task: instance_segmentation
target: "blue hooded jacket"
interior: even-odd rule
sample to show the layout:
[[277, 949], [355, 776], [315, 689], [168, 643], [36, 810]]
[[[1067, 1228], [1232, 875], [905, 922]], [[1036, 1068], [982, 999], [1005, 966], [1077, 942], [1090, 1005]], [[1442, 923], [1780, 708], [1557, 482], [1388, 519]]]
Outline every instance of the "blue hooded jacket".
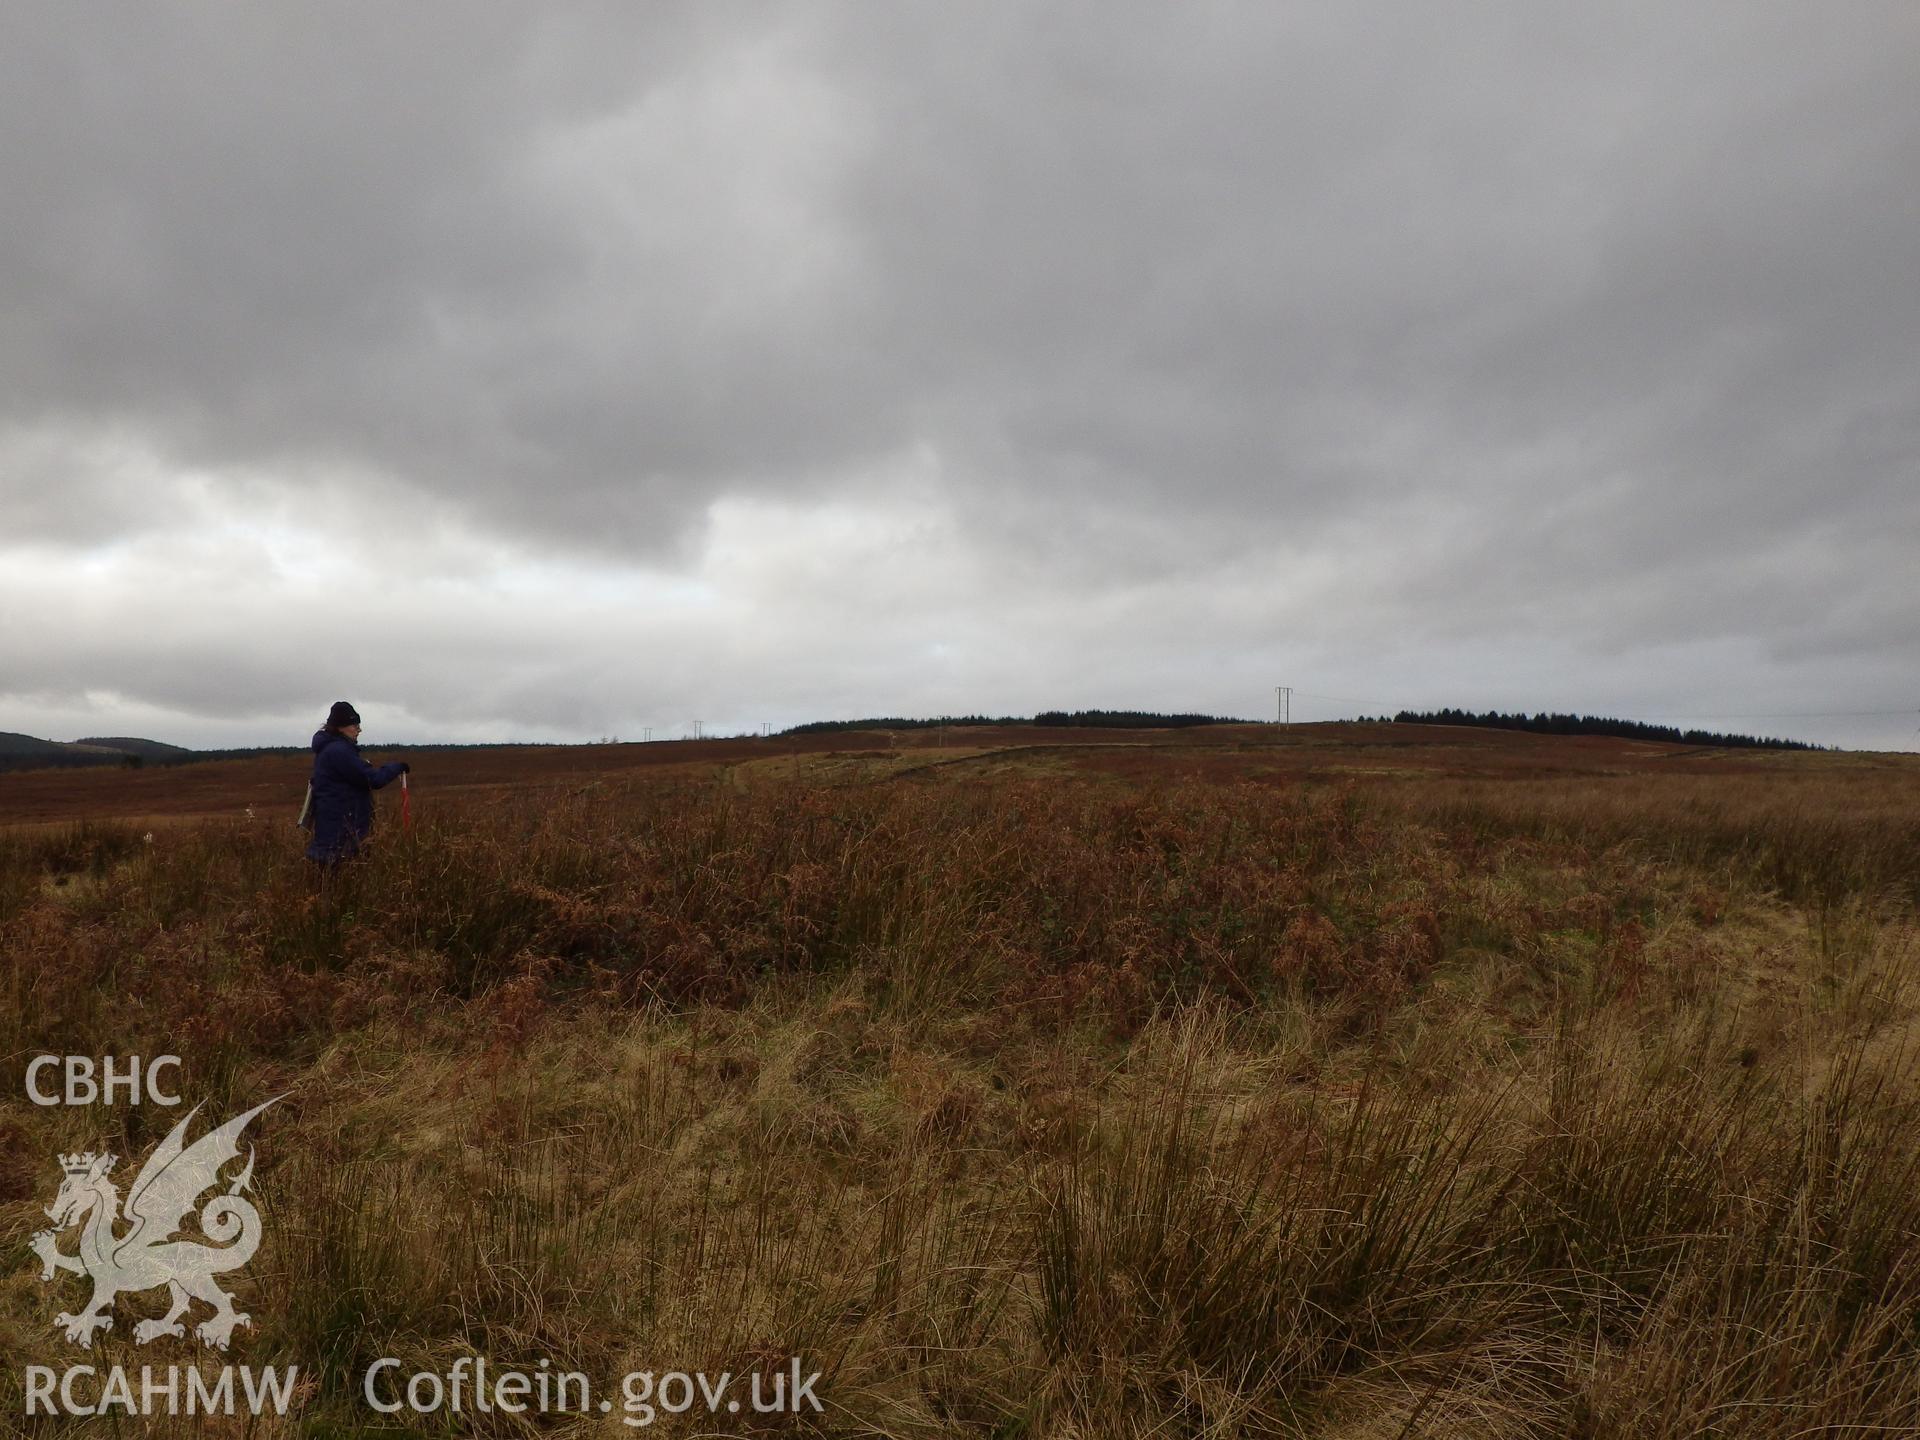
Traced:
[[323, 729], [313, 736], [314, 763], [312, 773], [312, 838], [305, 855], [314, 861], [331, 862], [352, 857], [371, 831], [373, 819], [372, 792], [396, 780], [408, 768], [399, 761], [376, 768], [360, 757], [356, 739]]

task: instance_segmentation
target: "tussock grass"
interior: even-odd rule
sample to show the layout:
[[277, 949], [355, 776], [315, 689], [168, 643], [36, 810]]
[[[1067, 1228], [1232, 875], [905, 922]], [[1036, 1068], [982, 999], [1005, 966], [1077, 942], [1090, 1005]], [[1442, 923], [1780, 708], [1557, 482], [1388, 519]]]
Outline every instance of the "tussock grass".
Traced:
[[[773, 1371], [800, 1354], [829, 1410], [779, 1433], [885, 1436], [1795, 1436], [1920, 1430], [1920, 1135], [1911, 823], [1886, 807], [1840, 809], [1687, 783], [1330, 786], [1282, 793], [1249, 784], [934, 783], [830, 789], [668, 783], [429, 808], [323, 891], [280, 829], [220, 824], [145, 837], [102, 827], [0, 844], [0, 1043], [9, 1095], [31, 1053], [183, 1054], [189, 1095], [222, 1114], [285, 1091], [258, 1136], [268, 1241], [245, 1279], [235, 1360], [300, 1364], [311, 1380], [298, 1426], [118, 1428], [118, 1434], [360, 1434], [359, 1373], [379, 1355], [441, 1371], [460, 1355], [580, 1370], [610, 1388], [625, 1370]], [[55, 1151], [100, 1145], [142, 1154], [170, 1114], [10, 1108], [0, 1118], [0, 1226], [24, 1236], [49, 1198]], [[25, 1264], [0, 1272], [0, 1335], [19, 1362], [65, 1364], [48, 1291]], [[490, 1415], [455, 1434], [613, 1434], [618, 1420]], [[135, 1348], [123, 1322], [96, 1358], [135, 1365], [191, 1356]], [[660, 1415], [658, 1434], [712, 1433], [710, 1421]]]
[[1519, 831], [1586, 846], [1624, 844], [1665, 866], [1705, 871], [1771, 890], [1794, 902], [1828, 907], [1862, 895], [1920, 903], [1920, 772], [1910, 766], [1861, 762], [1850, 766], [1786, 767], [1765, 776], [1632, 775], [1488, 781], [1425, 779], [1382, 787], [1415, 814], [1460, 833], [1504, 837]]

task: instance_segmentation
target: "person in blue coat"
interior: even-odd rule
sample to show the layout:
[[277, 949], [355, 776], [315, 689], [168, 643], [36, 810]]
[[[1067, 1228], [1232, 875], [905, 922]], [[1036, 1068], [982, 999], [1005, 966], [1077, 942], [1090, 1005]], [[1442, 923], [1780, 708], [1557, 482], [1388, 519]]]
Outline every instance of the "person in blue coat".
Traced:
[[410, 771], [407, 762], [393, 762], [376, 768], [360, 756], [358, 742], [362, 718], [346, 700], [333, 703], [326, 724], [312, 739], [314, 758], [311, 780], [311, 840], [305, 853], [309, 859], [331, 866], [354, 856], [370, 834], [373, 821], [372, 791], [382, 788]]

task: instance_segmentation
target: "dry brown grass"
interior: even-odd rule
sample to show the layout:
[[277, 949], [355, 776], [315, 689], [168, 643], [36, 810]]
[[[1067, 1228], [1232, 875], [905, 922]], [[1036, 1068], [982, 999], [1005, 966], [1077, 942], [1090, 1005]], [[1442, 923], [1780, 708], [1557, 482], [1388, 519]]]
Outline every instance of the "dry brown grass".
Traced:
[[[1806, 756], [1706, 775], [1278, 780], [1253, 753], [1233, 778], [1181, 778], [1189, 751], [1168, 746], [1158, 778], [1024, 753], [902, 776], [895, 756], [782, 778], [779, 764], [618, 774], [542, 792], [438, 796], [411, 835], [388, 833], [331, 897], [316, 895], [288, 825], [212, 823], [155, 835], [111, 825], [0, 837], [1, 1231], [24, 1238], [50, 1196], [55, 1152], [99, 1145], [142, 1154], [170, 1116], [150, 1109], [54, 1111], [11, 1103], [32, 1053], [181, 1053], [189, 1095], [220, 1115], [285, 1090], [259, 1131], [269, 1242], [250, 1270], [235, 1361], [299, 1364], [313, 1379], [299, 1423], [252, 1435], [359, 1434], [358, 1369], [379, 1354], [438, 1369], [460, 1354], [570, 1365], [608, 1381], [630, 1367], [745, 1371], [804, 1354], [829, 1410], [796, 1433], [921, 1436], [1892, 1435], [1920, 1430], [1920, 1184], [1913, 774]], [[7, 1385], [23, 1363], [69, 1363], [25, 1254], [0, 1274]], [[134, 1347], [123, 1322], [98, 1358], [137, 1366], [190, 1356]], [[473, 1434], [537, 1433], [498, 1415], [468, 1418]], [[123, 1434], [240, 1434], [183, 1420]], [[540, 1433], [630, 1433], [597, 1415]], [[663, 1414], [659, 1434], [713, 1431]]]

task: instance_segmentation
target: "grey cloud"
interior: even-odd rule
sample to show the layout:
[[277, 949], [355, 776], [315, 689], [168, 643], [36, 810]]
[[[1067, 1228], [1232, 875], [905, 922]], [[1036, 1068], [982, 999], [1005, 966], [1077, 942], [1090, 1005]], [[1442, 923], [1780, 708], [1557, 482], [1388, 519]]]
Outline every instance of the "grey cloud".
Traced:
[[[394, 623], [436, 636], [449, 662], [379, 679], [423, 718], [595, 730], [649, 702], [707, 708], [760, 685], [758, 706], [887, 708], [900, 691], [967, 707], [1090, 699], [1130, 676], [1258, 694], [1271, 668], [1420, 643], [1476, 659], [1462, 686], [1580, 684], [1562, 652], [1646, 657], [1651, 702], [1691, 679], [1676, 643], [1752, 654], [1773, 681], [1839, 686], [1875, 709], [1920, 659], [1910, 537], [1920, 533], [1920, 205], [1909, 179], [1920, 141], [1920, 29], [1907, 7], [1450, 5], [671, 7], [21, 10], [0, 59], [0, 177], [13, 219], [0, 230], [0, 540], [84, 549], [229, 512], [276, 525], [377, 578], [412, 533], [419, 567], [469, 574], [473, 536], [497, 565], [701, 573], [731, 500], [878, 514], [914, 484], [938, 528], [891, 538], [951, 581], [932, 589], [843, 535], [805, 596], [756, 596], [761, 638], [641, 627], [652, 680], [607, 680], [608, 652], [577, 636], [539, 655], [536, 620], [483, 633], [414, 585], [393, 587]], [[294, 677], [247, 641], [160, 626], [119, 647], [77, 627], [69, 645], [14, 644], [14, 684], [116, 685], [182, 711], [265, 705]], [[264, 569], [248, 581], [263, 605], [290, 603], [299, 582]], [[1189, 652], [1199, 630], [1221, 646], [1218, 683]], [[1532, 703], [1600, 705], [1607, 695], [1540, 695]]]

